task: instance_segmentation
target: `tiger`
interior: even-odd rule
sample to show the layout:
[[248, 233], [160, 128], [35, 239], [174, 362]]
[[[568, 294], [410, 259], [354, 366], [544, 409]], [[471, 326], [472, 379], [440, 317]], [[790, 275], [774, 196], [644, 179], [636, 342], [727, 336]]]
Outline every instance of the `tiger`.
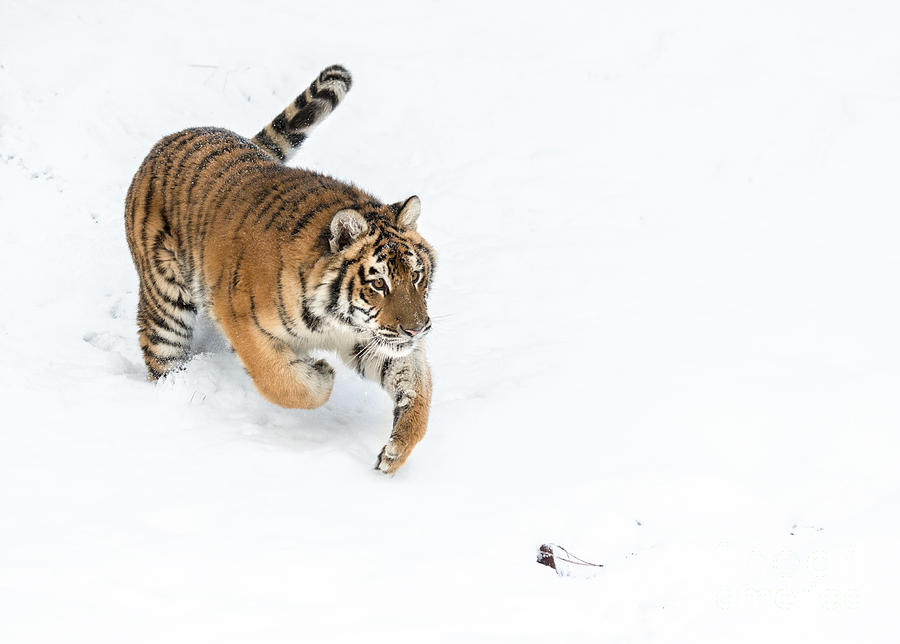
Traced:
[[423, 341], [433, 327], [426, 306], [436, 267], [436, 253], [416, 229], [422, 205], [418, 195], [387, 205], [354, 185], [319, 173], [286, 165], [312, 130], [336, 108], [352, 86], [351, 74], [340, 64], [323, 69], [311, 85], [251, 139], [215, 126], [189, 128], [160, 139], [141, 163], [126, 194], [125, 223], [127, 241], [139, 280], [136, 332], [149, 380], [155, 381], [187, 364], [197, 315], [205, 312], [219, 328], [262, 397], [284, 408], [313, 409], [325, 404], [332, 391], [336, 372], [326, 360], [313, 357], [313, 350], [330, 350], [361, 376], [377, 382], [394, 402], [391, 435], [377, 457], [374, 469], [393, 476], [425, 434], [432, 397], [432, 377]]

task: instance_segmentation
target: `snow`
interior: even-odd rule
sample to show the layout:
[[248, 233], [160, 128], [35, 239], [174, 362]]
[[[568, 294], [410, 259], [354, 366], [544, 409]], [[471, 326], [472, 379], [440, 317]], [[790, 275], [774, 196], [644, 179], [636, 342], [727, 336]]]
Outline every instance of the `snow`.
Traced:
[[[0, 433], [0, 642], [16, 642], [672, 641], [891, 641], [900, 488], [898, 422], [900, 86], [899, 10], [890, 2], [487, 3], [197, 2], [131, 6], [109, 2], [66, 3], [4, 2], [0, 11], [0, 248], [2, 429]], [[131, 176], [156, 139], [187, 126], [215, 124], [250, 136], [332, 62], [347, 65], [355, 82], [344, 103], [312, 134], [293, 164], [331, 173], [393, 202], [418, 193], [424, 206], [418, 227], [441, 256], [430, 308], [436, 327], [428, 341], [436, 388], [429, 433], [395, 478], [371, 470], [391, 423], [390, 402], [380, 390], [341, 367], [332, 399], [315, 412], [283, 410], [264, 401], [211, 328], [187, 369], [155, 385], [146, 383], [135, 334], [136, 278], [124, 239], [123, 198]], [[562, 578], [535, 562], [538, 545], [550, 542], [605, 567], [592, 579]]]

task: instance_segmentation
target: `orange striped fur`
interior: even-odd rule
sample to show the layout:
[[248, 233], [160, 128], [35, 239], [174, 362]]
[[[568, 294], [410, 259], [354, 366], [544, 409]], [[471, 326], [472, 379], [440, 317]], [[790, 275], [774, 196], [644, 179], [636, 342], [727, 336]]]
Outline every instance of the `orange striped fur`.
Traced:
[[137, 171], [126, 196], [125, 219], [127, 239], [141, 283], [137, 317], [139, 340], [150, 379], [161, 377], [187, 362], [197, 311], [205, 311], [217, 322], [261, 394], [272, 403], [291, 408], [316, 408], [329, 400], [335, 373], [327, 362], [309, 357], [313, 349], [332, 350], [361, 375], [378, 381], [395, 402], [392, 436], [379, 455], [376, 468], [393, 474], [426, 431], [432, 383], [422, 339], [432, 328], [425, 303], [435, 267], [435, 253], [415, 229], [421, 203], [417, 197], [387, 205], [356, 187], [321, 174], [282, 165], [302, 143], [309, 131], [337, 106], [351, 86], [351, 77], [343, 67], [335, 66], [323, 70], [312, 85], [251, 140], [219, 128], [192, 128], [167, 136], [156, 144]]

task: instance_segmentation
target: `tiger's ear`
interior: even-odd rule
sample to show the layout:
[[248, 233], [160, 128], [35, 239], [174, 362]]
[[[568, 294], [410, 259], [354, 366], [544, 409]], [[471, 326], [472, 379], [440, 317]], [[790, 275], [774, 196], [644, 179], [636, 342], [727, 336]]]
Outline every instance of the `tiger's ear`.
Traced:
[[368, 229], [368, 225], [364, 217], [354, 210], [350, 209], [344, 209], [339, 211], [333, 216], [330, 226], [330, 245], [332, 252], [338, 252], [346, 247], [361, 236]]
[[416, 230], [416, 223], [421, 211], [421, 203], [419, 197], [414, 195], [403, 202], [398, 202], [390, 206], [395, 213], [395, 221], [399, 228]]

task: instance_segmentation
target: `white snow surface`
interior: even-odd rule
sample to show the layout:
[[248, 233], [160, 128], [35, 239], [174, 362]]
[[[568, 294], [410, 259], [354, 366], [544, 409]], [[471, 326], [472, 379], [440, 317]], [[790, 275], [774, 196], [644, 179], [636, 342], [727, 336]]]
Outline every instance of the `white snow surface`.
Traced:
[[[671, 2], [534, 3], [173, 2], [153, 4], [5, 0], [0, 7], [0, 396], [0, 642], [895, 642], [900, 430], [900, 251], [900, 12], [893, 2]], [[341, 367], [331, 401], [316, 411], [283, 410], [261, 399], [238, 362], [210, 328], [186, 369], [156, 384], [146, 382], [134, 322], [137, 280], [124, 238], [123, 201], [130, 178], [156, 139], [189, 126], [215, 124], [251, 136], [329, 64], [344, 63], [354, 75], [353, 89], [293, 162], [356, 183], [384, 200], [422, 197], [420, 229], [440, 255], [430, 308], [436, 328], [427, 341], [436, 389], [428, 434], [395, 478], [371, 469], [390, 431], [391, 403], [379, 388]], [[550, 541], [605, 567], [592, 579], [563, 578], [535, 562], [537, 546]]]

